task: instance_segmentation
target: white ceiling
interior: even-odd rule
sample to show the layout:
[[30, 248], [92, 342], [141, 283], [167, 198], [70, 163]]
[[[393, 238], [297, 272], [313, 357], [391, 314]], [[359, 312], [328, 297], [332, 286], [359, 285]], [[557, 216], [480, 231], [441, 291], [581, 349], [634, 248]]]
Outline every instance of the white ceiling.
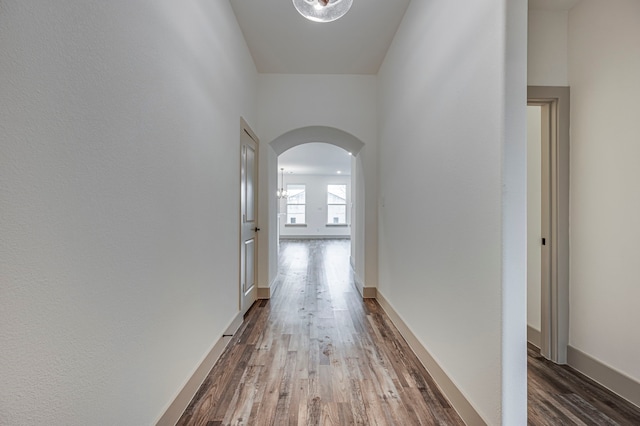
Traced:
[[259, 73], [322, 74], [376, 74], [406, 10], [410, 0], [354, 0], [351, 10], [343, 17], [331, 23], [318, 23], [307, 20], [296, 11], [291, 0], [229, 0], [234, 11]]
[[[410, 0], [354, 0], [351, 10], [342, 18], [332, 23], [315, 23], [304, 18], [296, 11], [291, 0], [229, 0], [234, 11], [259, 73], [316, 74], [376, 74], [399, 25]], [[339, 171], [346, 176], [351, 174], [351, 158], [346, 151], [333, 145], [321, 143], [311, 143], [294, 147], [278, 157], [278, 169], [285, 167], [285, 174], [304, 174], [335, 175]]]
[[[237, 19], [259, 73], [314, 74], [376, 74], [392, 41], [398, 27], [411, 0], [354, 0], [351, 10], [342, 18], [332, 23], [317, 23], [309, 21], [299, 15], [290, 0], [229, 0]], [[351, 159], [345, 151], [333, 145], [314, 143], [295, 147], [280, 155], [278, 169], [285, 167], [285, 173], [332, 175], [339, 170], [345, 174], [350, 174]], [[581, 0], [529, 0], [529, 9], [569, 10]]]
[[339, 170], [342, 175], [351, 175], [351, 157], [348, 152], [343, 149], [333, 145], [325, 143], [308, 143], [291, 148], [278, 157], [278, 170], [283, 167], [286, 175], [293, 173], [295, 175], [336, 175]]

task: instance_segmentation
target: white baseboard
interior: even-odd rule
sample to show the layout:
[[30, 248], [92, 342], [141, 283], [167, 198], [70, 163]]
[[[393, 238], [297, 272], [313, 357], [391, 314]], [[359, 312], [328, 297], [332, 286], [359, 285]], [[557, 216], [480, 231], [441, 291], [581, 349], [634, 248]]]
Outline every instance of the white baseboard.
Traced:
[[372, 298], [376, 298], [377, 296], [377, 288], [373, 287], [365, 287], [363, 284], [354, 274], [354, 284], [359, 293], [363, 299]]
[[468, 426], [486, 426], [487, 424], [460, 391], [417, 338], [380, 291], [377, 291], [377, 300], [418, 358], [427, 370], [450, 403]]
[[355, 271], [355, 269], [353, 269], [353, 265], [352, 264], [352, 269], [354, 280], [354, 284], [361, 296], [363, 296], [364, 290], [364, 285], [361, 279]]
[[275, 292], [280, 281], [277, 276], [271, 281], [271, 282], [268, 288], [264, 288], [260, 287], [258, 289], [257, 298], [260, 299], [270, 299], [271, 297]]
[[350, 257], [350, 261], [353, 274], [354, 278], [354, 283], [356, 287], [362, 298], [376, 298], [377, 292], [377, 287], [366, 287], [363, 282], [363, 281], [358, 275], [355, 271], [353, 259], [354, 258]]
[[635, 405], [640, 407], [640, 383], [622, 373], [617, 371], [577, 349], [568, 345], [567, 350], [568, 365]]
[[371, 296], [371, 290], [375, 291], [377, 289], [369, 287], [365, 287], [363, 281], [358, 275], [353, 268], [352, 268], [354, 279], [354, 284], [355, 286], [362, 298], [370, 298], [375, 297], [375, 292], [373, 296]]
[[372, 298], [373, 299], [377, 298], [377, 288], [373, 287], [363, 287], [362, 290], [362, 297], [366, 299], [368, 298]]
[[270, 299], [275, 292], [276, 291], [276, 287], [279, 283], [278, 276], [277, 274], [276, 277], [270, 282], [269, 287], [258, 287], [257, 290], [257, 299]]
[[541, 332], [530, 326], [527, 326], [527, 341], [532, 344], [538, 348], [542, 347], [541, 346]]
[[236, 332], [243, 323], [243, 315], [238, 313], [221, 337], [216, 341], [211, 349], [182, 388], [157, 422], [155, 426], [174, 426], [178, 421], [213, 367]]

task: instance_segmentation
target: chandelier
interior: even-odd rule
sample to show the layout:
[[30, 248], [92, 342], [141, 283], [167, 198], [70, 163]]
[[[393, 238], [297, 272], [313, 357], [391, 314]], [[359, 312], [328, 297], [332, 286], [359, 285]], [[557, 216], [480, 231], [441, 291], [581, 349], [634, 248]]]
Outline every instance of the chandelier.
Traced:
[[280, 199], [286, 199], [288, 195], [286, 190], [284, 188], [284, 168], [281, 168], [281, 181], [280, 188], [277, 192], [277, 198]]
[[293, 4], [299, 13], [306, 18], [312, 21], [319, 22], [331, 22], [336, 20], [345, 15], [352, 6], [353, 0], [293, 0]]

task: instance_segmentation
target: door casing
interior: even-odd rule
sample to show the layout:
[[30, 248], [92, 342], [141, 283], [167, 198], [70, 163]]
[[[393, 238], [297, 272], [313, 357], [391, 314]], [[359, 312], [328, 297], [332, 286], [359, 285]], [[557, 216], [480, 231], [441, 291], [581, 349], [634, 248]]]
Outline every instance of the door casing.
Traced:
[[258, 222], [258, 158], [259, 140], [244, 119], [241, 118], [240, 155], [240, 229], [239, 233], [240, 241], [239, 302], [239, 309], [243, 315], [257, 299], [258, 275], [258, 233], [259, 229]]
[[543, 236], [546, 240], [546, 244], [542, 249], [543, 272], [541, 303], [541, 355], [558, 364], [566, 364], [569, 333], [569, 243], [570, 137], [569, 131], [570, 91], [567, 87], [528, 86], [528, 104], [542, 106], [542, 121], [543, 201]]

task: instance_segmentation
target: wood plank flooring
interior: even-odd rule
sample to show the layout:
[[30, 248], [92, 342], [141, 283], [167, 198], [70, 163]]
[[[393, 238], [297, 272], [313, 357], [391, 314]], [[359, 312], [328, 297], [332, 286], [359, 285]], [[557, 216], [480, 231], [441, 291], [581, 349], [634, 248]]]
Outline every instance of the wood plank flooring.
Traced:
[[626, 401], [570, 367], [557, 365], [541, 357], [538, 350], [534, 346], [528, 345], [528, 411], [529, 425], [544, 426], [569, 425], [619, 425], [623, 426], [640, 425], [640, 409]]
[[281, 243], [279, 285], [271, 300], [257, 302], [248, 313], [245, 323], [205, 381], [178, 423], [186, 425], [464, 425], [375, 300], [363, 301], [353, 284], [349, 263], [349, 241], [331, 240], [327, 241], [290, 241]]
[[[279, 285], [271, 300], [258, 301], [249, 311], [245, 322], [216, 364], [181, 418], [178, 425], [411, 425], [463, 425], [459, 418], [376, 301], [362, 300], [354, 286], [349, 264], [349, 242], [340, 240], [316, 241], [289, 241], [281, 243]], [[530, 346], [528, 356], [529, 425], [640, 425], [640, 409], [626, 402], [568, 367], [558, 366], [543, 359]]]

